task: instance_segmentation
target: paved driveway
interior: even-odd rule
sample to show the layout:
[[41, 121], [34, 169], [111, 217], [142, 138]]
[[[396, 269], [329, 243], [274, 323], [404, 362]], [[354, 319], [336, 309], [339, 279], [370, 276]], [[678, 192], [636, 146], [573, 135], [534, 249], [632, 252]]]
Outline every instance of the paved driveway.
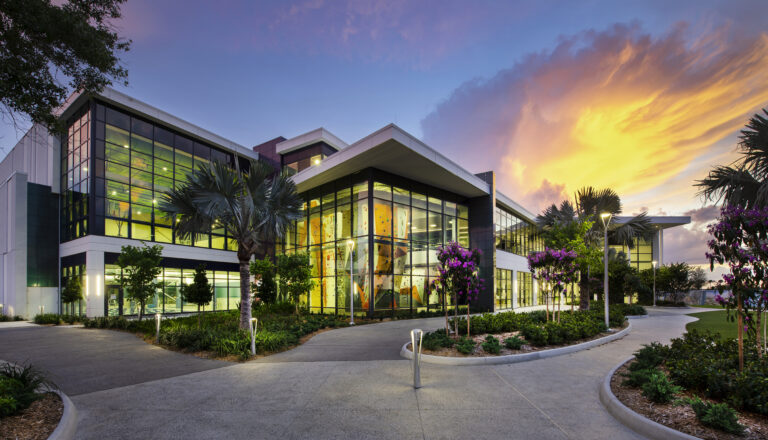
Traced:
[[66, 327], [54, 327], [36, 326], [14, 327], [0, 327], [0, 359], [21, 363], [29, 363], [48, 373], [49, 377], [68, 395], [73, 396], [196, 372], [224, 367], [233, 364], [225, 362], [203, 359], [178, 353], [147, 344], [134, 335], [126, 332]]
[[[511, 365], [459, 367], [423, 364], [422, 374], [423, 389], [412, 389], [410, 363], [396, 356], [411, 327], [435, 328], [443, 324], [440, 318], [415, 321], [399, 321], [336, 330], [320, 334], [301, 347], [260, 361], [230, 365], [197, 359], [143, 345], [127, 344], [128, 349], [149, 360], [156, 350], [185, 359], [167, 367], [165, 378], [158, 380], [136, 380], [129, 386], [117, 382], [114, 388], [74, 396], [79, 415], [78, 439], [154, 438], [204, 439], [211, 438], [244, 439], [264, 438], [297, 439], [351, 438], [434, 439], [446, 438], [553, 439], [636, 439], [641, 438], [614, 420], [598, 402], [598, 385], [608, 371], [644, 343], [679, 336], [690, 319], [679, 310], [654, 310], [651, 317], [633, 321], [633, 332], [621, 340], [575, 354]], [[74, 369], [80, 364], [74, 360], [60, 360]], [[143, 362], [133, 362], [127, 352], [124, 361], [135, 367]], [[91, 333], [85, 330], [60, 329], [64, 332]], [[48, 360], [51, 371], [58, 367], [52, 358]], [[189, 367], [201, 368], [197, 372], [181, 371]], [[113, 337], [109, 331], [93, 331], [95, 335], [106, 333]], [[4, 341], [0, 343], [0, 358], [4, 352]], [[168, 370], [180, 368], [175, 375]], [[119, 338], [133, 336], [119, 333]]]

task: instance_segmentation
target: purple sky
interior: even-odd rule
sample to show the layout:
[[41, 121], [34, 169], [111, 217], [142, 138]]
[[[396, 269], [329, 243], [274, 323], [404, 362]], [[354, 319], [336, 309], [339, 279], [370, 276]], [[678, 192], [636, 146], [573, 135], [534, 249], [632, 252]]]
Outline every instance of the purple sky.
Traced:
[[[518, 2], [480, 1], [340, 1], [268, 2], [243, 1], [129, 1], [117, 26], [134, 44], [123, 58], [131, 84], [119, 90], [248, 147], [280, 135], [291, 137], [321, 126], [350, 143], [392, 121], [476, 173], [494, 167], [503, 191], [536, 212], [544, 205], [568, 196], [586, 182], [619, 189], [629, 213], [647, 207], [652, 213], [708, 215], [692, 227], [668, 234], [665, 260], [704, 263], [700, 229], [717, 211], [703, 206], [690, 184], [714, 164], [732, 160], [735, 133], [751, 114], [768, 103], [768, 83], [762, 59], [768, 58], [768, 36], [762, 33], [765, 22], [764, 3], [757, 1], [540, 1]], [[7, 123], [0, 126], [0, 148], [9, 151], [19, 136]], [[481, 154], [468, 157], [462, 152], [469, 142]], [[580, 173], [565, 171], [562, 163], [579, 164]]]

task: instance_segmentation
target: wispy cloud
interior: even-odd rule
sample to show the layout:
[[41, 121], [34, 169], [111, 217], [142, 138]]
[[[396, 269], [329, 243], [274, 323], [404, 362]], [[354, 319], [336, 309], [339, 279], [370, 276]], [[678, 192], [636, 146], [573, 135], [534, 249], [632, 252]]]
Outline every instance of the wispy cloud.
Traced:
[[[682, 174], [701, 175], [703, 168], [692, 170], [688, 167], [703, 155], [717, 155], [718, 142], [730, 136], [743, 125], [749, 114], [768, 103], [768, 34], [739, 35], [739, 30], [725, 25], [693, 35], [687, 25], [680, 23], [659, 37], [643, 32], [639, 24], [618, 24], [604, 31], [588, 31], [561, 39], [554, 49], [532, 54], [488, 79], [475, 79], [464, 84], [422, 121], [426, 141], [465, 161], [471, 171], [497, 170], [499, 187], [534, 210], [556, 201], [562, 192], [569, 193], [584, 185], [613, 188], [628, 200], [638, 193], [659, 189], [657, 197], [662, 200], [667, 190], [684, 192], [693, 200], [692, 180], [675, 179]], [[642, 204], [679, 213], [681, 206], [653, 206], [654, 200], [645, 199]], [[485, 154], [463, 154], [469, 146]], [[675, 181], [681, 188], [665, 188], [665, 183]], [[563, 188], [557, 193], [545, 189], [552, 187]], [[708, 168], [711, 164], [698, 162], [698, 166]]]

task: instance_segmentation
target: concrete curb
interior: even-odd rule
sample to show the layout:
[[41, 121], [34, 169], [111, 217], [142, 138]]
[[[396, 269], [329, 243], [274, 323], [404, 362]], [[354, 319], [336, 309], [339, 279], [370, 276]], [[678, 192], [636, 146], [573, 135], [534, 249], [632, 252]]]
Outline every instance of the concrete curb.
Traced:
[[[499, 356], [473, 357], [454, 357], [427, 355], [421, 354], [421, 362], [433, 364], [448, 365], [490, 365], [518, 363], [568, 354], [592, 348], [621, 338], [625, 336], [630, 332], [632, 327], [631, 322], [629, 322], [627, 328], [613, 334], [589, 341], [569, 346], [533, 352], [518, 354]], [[413, 351], [406, 349], [410, 342], [406, 342], [401, 349], [400, 355], [407, 359], [413, 359]]]
[[635, 357], [631, 356], [612, 368], [599, 387], [599, 398], [601, 402], [612, 416], [621, 423], [641, 435], [650, 439], [657, 440], [697, 440], [698, 438], [667, 427], [646, 418], [627, 407], [617, 399], [611, 390], [611, 380], [617, 369]]
[[57, 390], [55, 391], [60, 397], [63, 404], [63, 412], [59, 423], [53, 433], [48, 438], [48, 440], [74, 440], [77, 427], [77, 411], [75, 406], [66, 394]]
[[626, 319], [640, 319], [647, 318], [650, 316], [647, 314], [643, 315], [632, 315], [626, 316]]

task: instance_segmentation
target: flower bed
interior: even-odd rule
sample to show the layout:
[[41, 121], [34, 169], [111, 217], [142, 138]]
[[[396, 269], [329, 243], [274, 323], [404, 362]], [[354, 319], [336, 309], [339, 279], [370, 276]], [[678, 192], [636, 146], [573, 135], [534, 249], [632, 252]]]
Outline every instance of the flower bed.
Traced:
[[623, 404], [653, 421], [691, 435], [706, 439], [768, 438], [768, 360], [759, 358], [755, 349], [748, 353], [744, 371], [739, 373], [737, 345], [733, 339], [721, 340], [719, 336], [692, 331], [677, 339], [667, 346], [656, 343], [646, 346], [635, 354], [636, 358], [618, 370], [611, 383], [613, 392]]
[[[591, 310], [587, 311], [563, 311], [560, 317], [560, 322], [552, 321], [547, 322], [545, 311], [537, 311], [524, 313], [506, 312], [495, 314], [488, 314], [472, 317], [470, 321], [470, 336], [467, 336], [467, 322], [465, 318], [458, 318], [458, 330], [460, 338], [454, 339], [446, 335], [444, 330], [439, 330], [425, 334], [422, 347], [425, 354], [444, 356], [493, 356], [523, 353], [575, 344], [591, 340], [601, 336], [606, 330], [602, 310]], [[625, 319], [620, 306], [611, 307], [609, 319], [612, 328], [619, 328], [624, 325]], [[451, 329], [457, 321], [450, 320]]]
[[[239, 311], [205, 313], [202, 317], [202, 325], [198, 328], [198, 316], [191, 316], [165, 319], [161, 322], [160, 345], [173, 349], [196, 354], [203, 357], [239, 360], [246, 360], [251, 358], [249, 331], [239, 329]], [[257, 354], [267, 354], [282, 351], [299, 344], [303, 338], [321, 330], [349, 326], [348, 318], [341, 316], [318, 315], [306, 314], [302, 315], [266, 313], [258, 316], [258, 328], [255, 339], [256, 350]], [[153, 318], [141, 321], [127, 319], [123, 317], [102, 317], [98, 318], [84, 318], [84, 327], [89, 328], [115, 329], [128, 331], [143, 336], [149, 343], [155, 339], [156, 324]], [[374, 321], [355, 319], [356, 324], [361, 325]]]
[[29, 366], [18, 366], [6, 363], [0, 366], [0, 432], [0, 438], [46, 439], [56, 429], [63, 412], [63, 405], [60, 397], [51, 391], [55, 388], [41, 373]]

